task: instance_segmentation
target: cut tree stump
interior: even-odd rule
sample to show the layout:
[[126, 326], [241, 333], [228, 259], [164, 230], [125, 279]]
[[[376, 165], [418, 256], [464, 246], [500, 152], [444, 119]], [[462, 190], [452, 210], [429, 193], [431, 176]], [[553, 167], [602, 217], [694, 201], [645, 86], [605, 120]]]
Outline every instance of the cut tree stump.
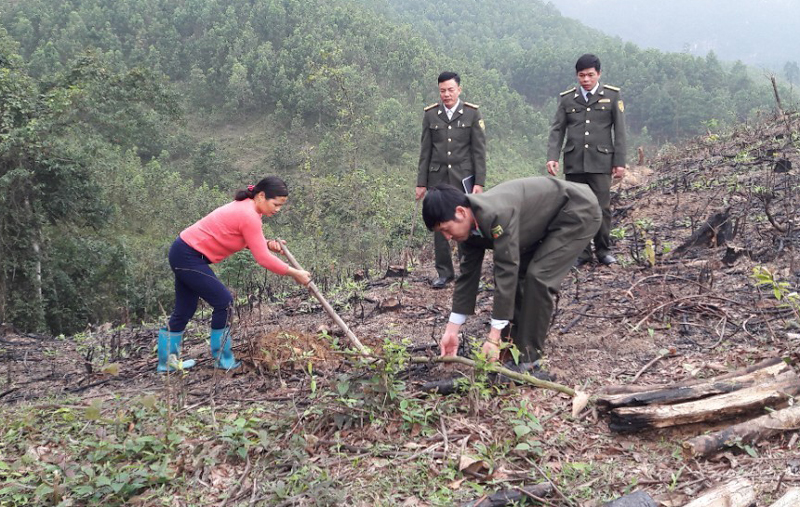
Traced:
[[534, 485], [518, 487], [499, 491], [491, 495], [482, 497], [476, 500], [461, 504], [461, 507], [502, 507], [526, 502], [534, 497], [541, 499], [552, 494], [553, 488], [552, 483], [548, 482]]
[[800, 393], [800, 379], [793, 370], [784, 373], [769, 381], [744, 389], [700, 400], [665, 406], [624, 407], [615, 409], [610, 412], [609, 428], [613, 431], [622, 432], [633, 432], [646, 429], [667, 427], [711, 420], [715, 421], [759, 410], [766, 406], [777, 406], [783, 404], [790, 397]]
[[[689, 456], [708, 456], [740, 443], [750, 444], [770, 437], [780, 432], [800, 429], [800, 404], [795, 406], [776, 411], [754, 419], [743, 422], [713, 433], [692, 438], [683, 444], [684, 452]], [[799, 501], [794, 505], [800, 505]]]
[[[662, 386], [620, 385], [606, 386], [599, 391], [599, 394], [606, 395], [637, 393], [659, 389], [685, 387], [697, 385], [711, 381], [713, 379], [694, 379], [689, 381]], [[781, 363], [785, 363], [782, 358], [778, 357], [764, 360], [751, 366], [730, 372], [713, 378], [714, 381], [728, 380], [734, 378]]]
[[624, 496], [603, 505], [603, 507], [658, 507], [658, 505], [650, 495], [643, 491], [637, 491], [637, 492]]
[[746, 479], [736, 479], [735, 481], [720, 485], [705, 493], [700, 497], [688, 503], [683, 507], [749, 507], [755, 505], [756, 495], [751, 482]]
[[721, 380], [717, 377], [708, 380], [704, 383], [686, 386], [676, 385], [671, 385], [637, 393], [627, 394], [599, 395], [596, 400], [598, 408], [602, 410], [610, 410], [614, 408], [629, 406], [639, 406], [657, 404], [671, 404], [704, 398], [714, 395], [728, 393], [759, 384], [771, 379], [792, 369], [785, 362], [781, 361], [764, 368], [735, 377]]
[[674, 257], [679, 257], [691, 249], [698, 247], [708, 247], [712, 248], [725, 245], [727, 241], [733, 238], [733, 229], [731, 221], [729, 219], [729, 210], [727, 211], [714, 214], [695, 231], [688, 240], [673, 250], [671, 256]]
[[800, 488], [795, 487], [788, 490], [784, 496], [780, 498], [777, 502], [771, 505], [771, 507], [795, 507], [800, 505]]

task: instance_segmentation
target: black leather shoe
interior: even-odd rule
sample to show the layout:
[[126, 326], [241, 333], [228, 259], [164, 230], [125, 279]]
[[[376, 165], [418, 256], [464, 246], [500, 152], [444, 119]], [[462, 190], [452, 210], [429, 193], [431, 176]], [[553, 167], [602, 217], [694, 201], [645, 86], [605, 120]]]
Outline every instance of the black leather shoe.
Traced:
[[574, 267], [579, 268], [591, 262], [591, 259], [579, 258], [575, 261]]
[[609, 265], [616, 264], [617, 262], [616, 258], [609, 254], [605, 254], [607, 255], [602, 256], [598, 259], [600, 263], [607, 266]]
[[440, 289], [445, 287], [453, 278], [454, 277], [438, 277], [434, 280], [433, 280], [431, 284], [434, 289]]

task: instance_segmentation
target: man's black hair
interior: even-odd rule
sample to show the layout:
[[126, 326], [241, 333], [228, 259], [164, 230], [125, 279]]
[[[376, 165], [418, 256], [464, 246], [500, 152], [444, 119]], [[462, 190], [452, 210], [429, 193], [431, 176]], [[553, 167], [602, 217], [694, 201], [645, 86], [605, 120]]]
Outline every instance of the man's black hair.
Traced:
[[601, 70], [601, 63], [598, 57], [592, 54], [583, 54], [577, 61], [575, 66], [576, 72], [580, 72], [588, 69], [593, 68], [599, 73]]
[[440, 184], [428, 190], [422, 204], [422, 211], [423, 219], [428, 230], [432, 231], [436, 225], [449, 221], [454, 219], [456, 208], [460, 206], [472, 208], [466, 194], [454, 187], [446, 184]]
[[459, 74], [455, 72], [445, 71], [440, 74], [437, 81], [439, 84], [452, 79], [460, 86], [460, 78]]

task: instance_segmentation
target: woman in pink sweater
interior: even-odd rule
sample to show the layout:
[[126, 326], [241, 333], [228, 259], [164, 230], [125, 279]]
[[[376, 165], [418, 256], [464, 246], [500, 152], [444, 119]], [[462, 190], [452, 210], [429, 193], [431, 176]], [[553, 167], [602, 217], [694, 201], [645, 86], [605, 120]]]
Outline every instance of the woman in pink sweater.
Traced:
[[[231, 347], [230, 326], [233, 297], [209, 266], [245, 248], [249, 249], [255, 259], [260, 265], [276, 274], [290, 276], [300, 285], [308, 285], [311, 276], [309, 272], [292, 268], [273, 254], [282, 252], [281, 241], [265, 239], [262, 228], [262, 216], [271, 217], [278, 212], [288, 199], [288, 188], [280, 178], [270, 176], [263, 179], [256, 185], [237, 192], [234, 201], [218, 208], [181, 232], [169, 250], [169, 262], [175, 277], [175, 307], [167, 327], [160, 330], [158, 341], [158, 371], [173, 370], [176, 365], [169, 363], [169, 355], [178, 356], [184, 330], [197, 308], [200, 297], [213, 307], [210, 342], [215, 367], [228, 370], [237, 367], [241, 364], [234, 358]], [[181, 368], [194, 366], [194, 360], [182, 361]]]

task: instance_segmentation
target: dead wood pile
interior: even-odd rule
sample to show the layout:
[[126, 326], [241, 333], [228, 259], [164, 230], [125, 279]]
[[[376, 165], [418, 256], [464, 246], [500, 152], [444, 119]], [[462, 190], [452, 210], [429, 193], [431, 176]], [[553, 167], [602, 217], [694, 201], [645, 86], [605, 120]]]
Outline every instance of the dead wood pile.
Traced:
[[[705, 380], [655, 387], [645, 390], [623, 386], [611, 387], [597, 398], [597, 407], [609, 414], [609, 429], [618, 432], [632, 432], [702, 422], [716, 423], [738, 416], [747, 416], [748, 420], [709, 434], [697, 436], [683, 443], [687, 456], [707, 456], [734, 446], [749, 445], [783, 431], [800, 429], [800, 406], [792, 406], [794, 397], [800, 392], [800, 378], [791, 366], [779, 358], [774, 358], [726, 375]], [[770, 413], [761, 415], [768, 408]]]

